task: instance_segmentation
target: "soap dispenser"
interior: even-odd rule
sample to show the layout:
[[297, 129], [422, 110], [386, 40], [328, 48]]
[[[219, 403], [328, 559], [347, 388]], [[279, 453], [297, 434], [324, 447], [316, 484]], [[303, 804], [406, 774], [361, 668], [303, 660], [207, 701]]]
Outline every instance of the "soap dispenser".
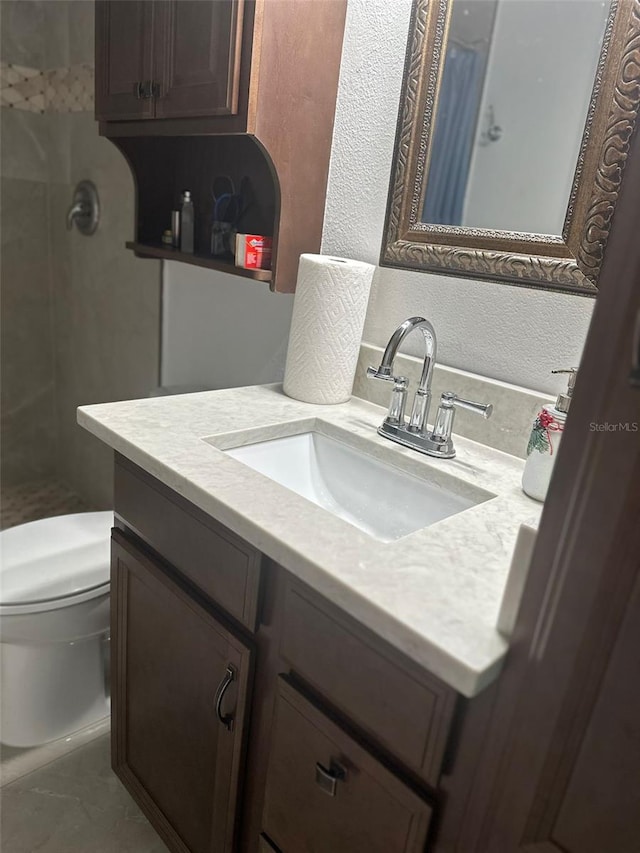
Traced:
[[527, 495], [539, 501], [545, 500], [554, 464], [556, 459], [573, 393], [577, 372], [576, 368], [551, 371], [555, 374], [564, 373], [569, 374], [567, 391], [558, 396], [555, 405], [544, 405], [533, 424], [527, 448], [527, 457], [522, 479], [522, 488]]

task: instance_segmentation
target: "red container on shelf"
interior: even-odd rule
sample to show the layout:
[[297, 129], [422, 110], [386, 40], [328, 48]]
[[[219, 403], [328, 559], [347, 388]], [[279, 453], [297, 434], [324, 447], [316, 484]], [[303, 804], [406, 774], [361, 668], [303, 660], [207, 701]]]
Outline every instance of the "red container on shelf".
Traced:
[[271, 269], [272, 238], [261, 235], [245, 234], [236, 234], [236, 241], [235, 265], [241, 267], [248, 269]]

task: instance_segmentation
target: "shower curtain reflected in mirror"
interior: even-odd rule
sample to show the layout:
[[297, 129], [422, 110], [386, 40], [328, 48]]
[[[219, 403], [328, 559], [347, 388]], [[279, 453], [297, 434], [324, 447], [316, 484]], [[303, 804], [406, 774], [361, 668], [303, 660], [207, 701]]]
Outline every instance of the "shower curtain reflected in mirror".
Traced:
[[449, 41], [437, 107], [433, 142], [422, 217], [422, 221], [431, 224], [462, 225], [467, 183], [475, 138], [484, 76], [485, 57], [473, 48], [456, 44]]

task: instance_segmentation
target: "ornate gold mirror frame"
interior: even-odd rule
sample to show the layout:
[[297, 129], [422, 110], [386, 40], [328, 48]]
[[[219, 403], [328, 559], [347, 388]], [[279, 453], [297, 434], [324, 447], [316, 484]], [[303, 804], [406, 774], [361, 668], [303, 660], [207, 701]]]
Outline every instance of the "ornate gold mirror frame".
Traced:
[[600, 269], [640, 103], [640, 0], [613, 0], [605, 34], [567, 210], [562, 237], [517, 232], [423, 223], [420, 219], [429, 164], [432, 118], [435, 114], [445, 52], [451, 0], [414, 0], [408, 43], [380, 264], [397, 267], [595, 296]]

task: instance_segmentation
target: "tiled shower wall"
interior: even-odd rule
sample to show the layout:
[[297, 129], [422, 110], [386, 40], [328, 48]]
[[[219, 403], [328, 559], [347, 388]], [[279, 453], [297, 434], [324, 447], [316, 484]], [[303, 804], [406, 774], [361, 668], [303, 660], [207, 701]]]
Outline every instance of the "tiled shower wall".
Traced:
[[[75, 408], [81, 404], [147, 396], [158, 385], [160, 332], [160, 263], [136, 259], [124, 246], [133, 229], [133, 182], [126, 162], [111, 143], [99, 137], [93, 114], [93, 0], [0, 0], [2, 31], [0, 66], [2, 153], [1, 171], [2, 215], [2, 450], [0, 476], [5, 484], [50, 476], [62, 479], [94, 507], [111, 505], [112, 458], [109, 450], [76, 426]], [[101, 203], [101, 224], [92, 238], [66, 229], [65, 218], [76, 182], [88, 178], [96, 183]]]

